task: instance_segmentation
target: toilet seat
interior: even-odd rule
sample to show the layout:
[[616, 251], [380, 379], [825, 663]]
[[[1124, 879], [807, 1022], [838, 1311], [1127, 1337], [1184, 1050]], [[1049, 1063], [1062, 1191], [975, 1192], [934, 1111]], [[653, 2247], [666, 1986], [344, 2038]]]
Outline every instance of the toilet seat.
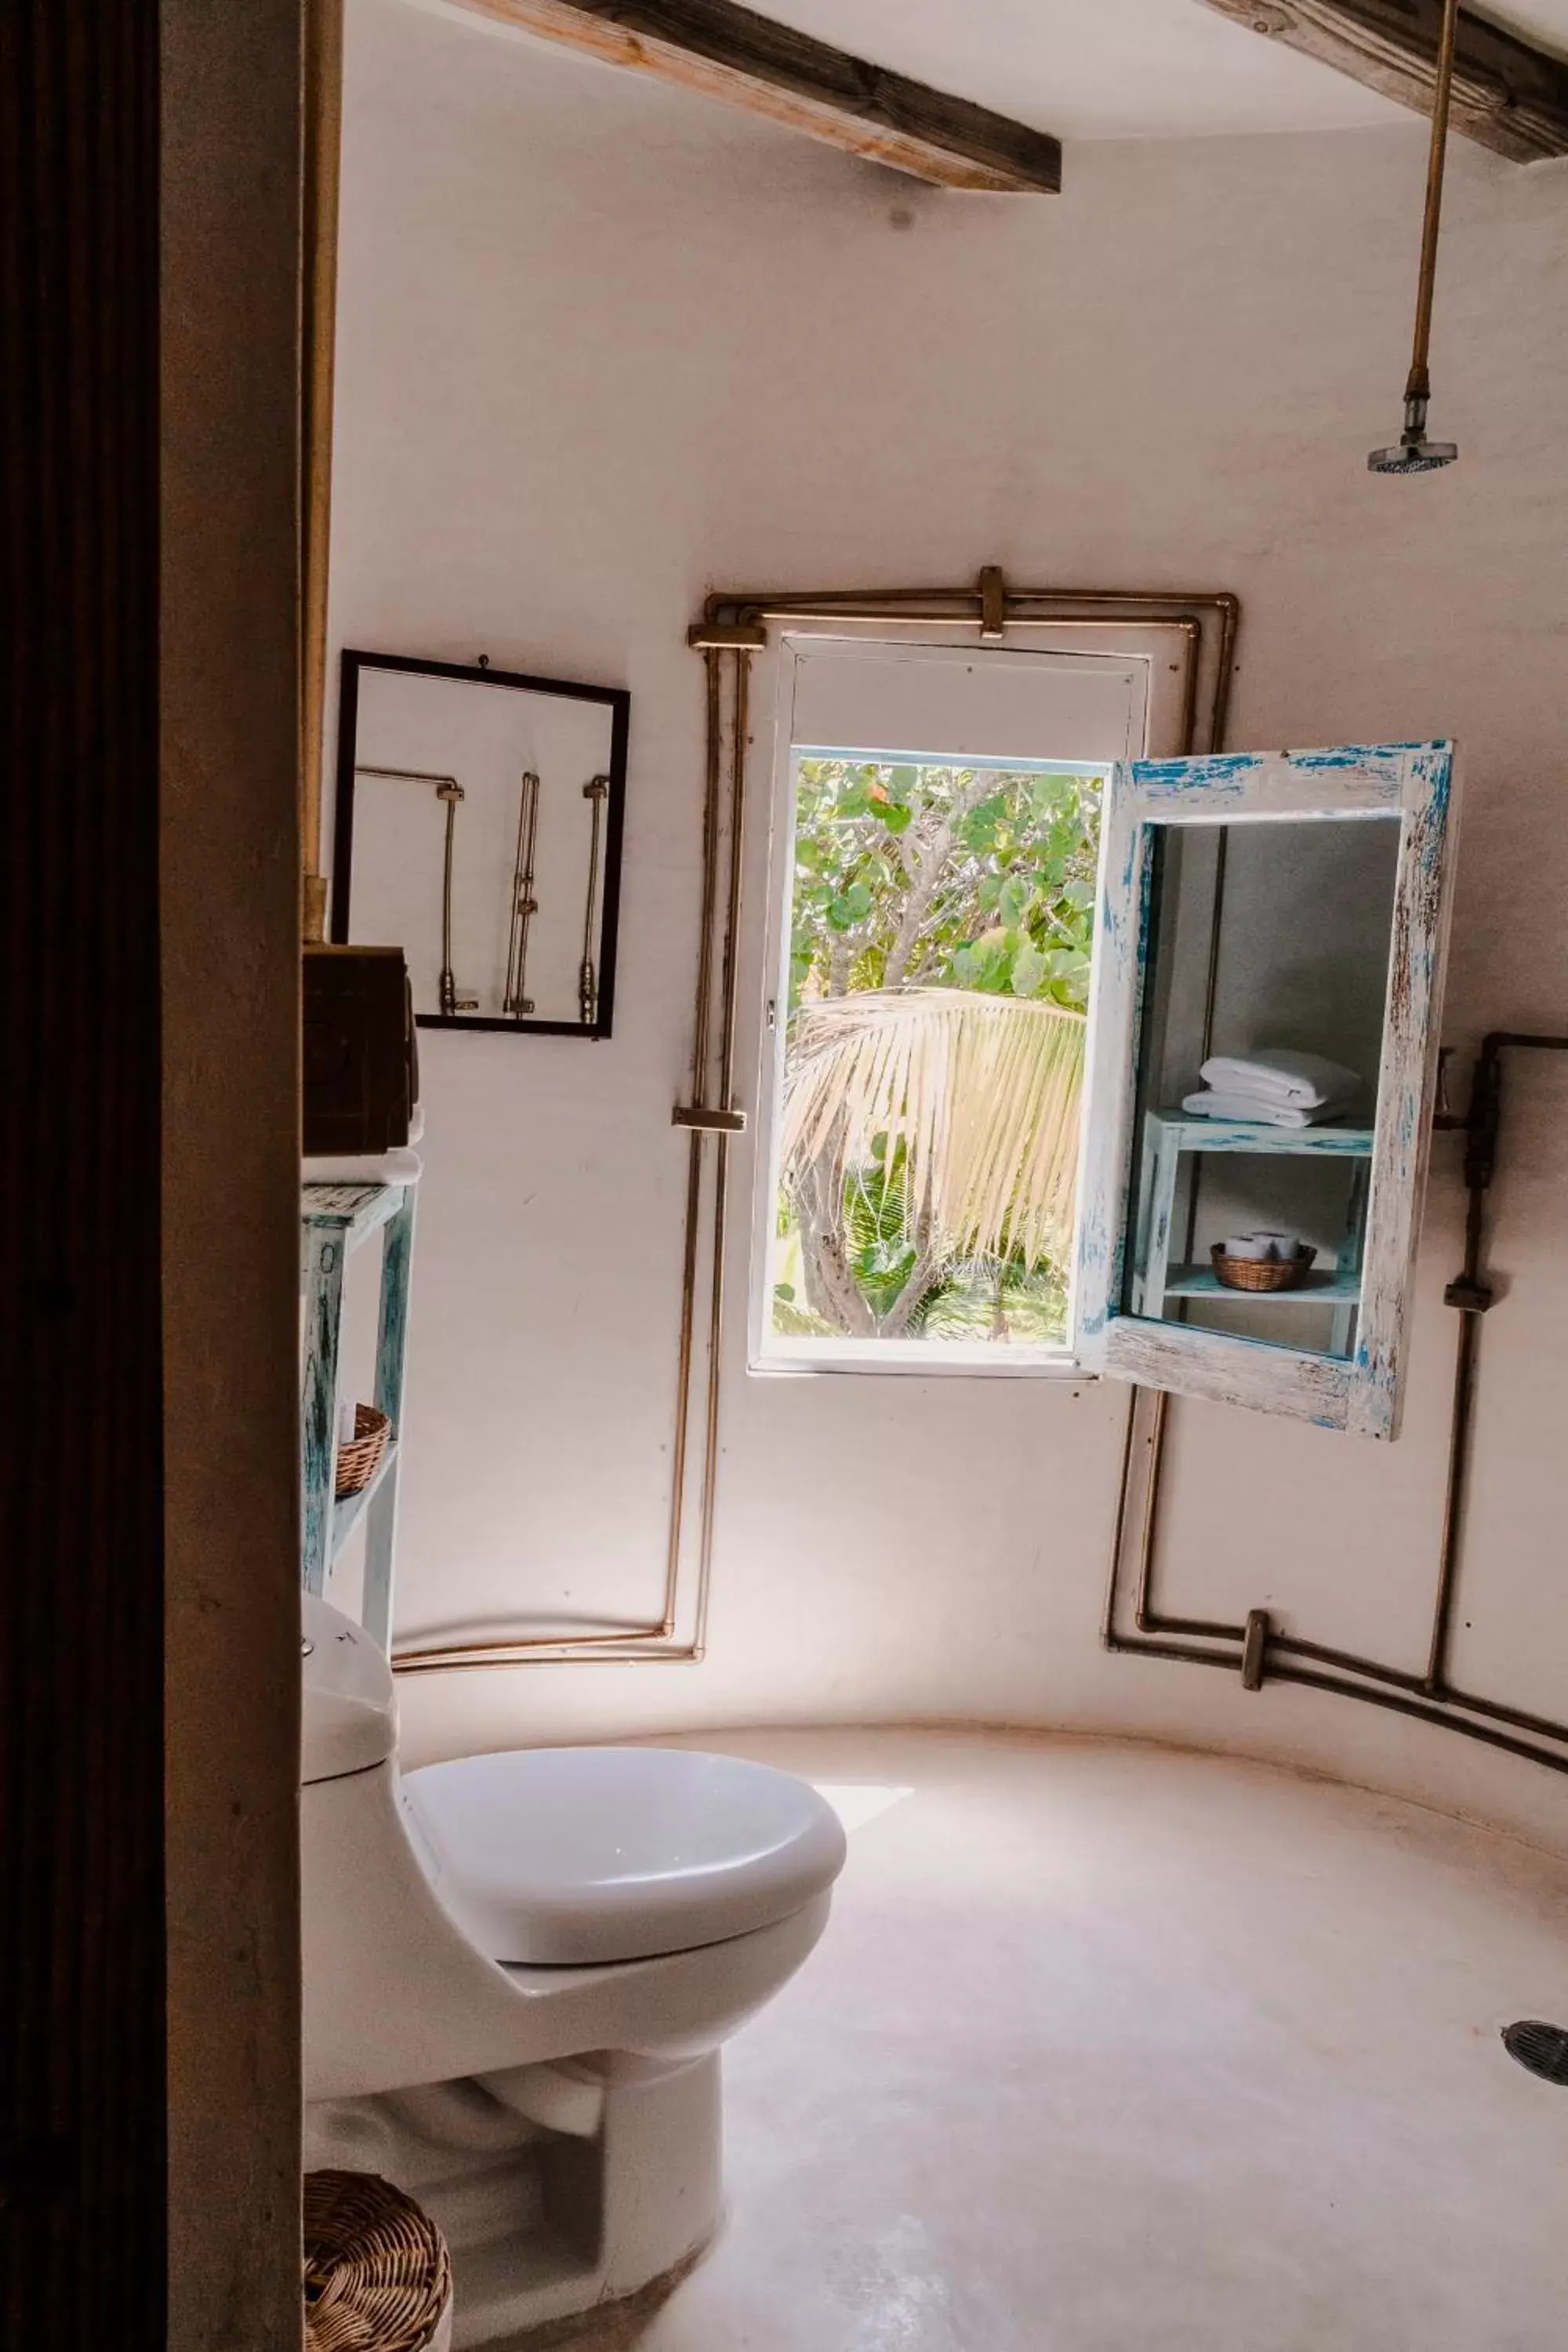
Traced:
[[400, 1793], [415, 1845], [445, 1906], [485, 1954], [505, 1966], [575, 1966], [651, 1958], [721, 1942], [780, 1922], [826, 1892], [842, 1866], [846, 1842], [837, 1816], [816, 1792], [791, 1776], [742, 1759], [679, 1749], [610, 1748], [526, 1750], [467, 1758], [405, 1774]]

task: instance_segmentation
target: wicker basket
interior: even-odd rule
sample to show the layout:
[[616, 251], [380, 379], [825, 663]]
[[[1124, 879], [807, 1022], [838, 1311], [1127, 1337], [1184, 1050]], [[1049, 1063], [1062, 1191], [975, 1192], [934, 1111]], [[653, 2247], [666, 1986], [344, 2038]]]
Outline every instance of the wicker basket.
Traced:
[[373, 1407], [358, 1402], [355, 1407], [355, 1436], [341, 1444], [336, 1456], [335, 1496], [339, 1500], [362, 1491], [374, 1475], [385, 1451], [392, 1430], [389, 1417]]
[[1315, 1262], [1316, 1251], [1303, 1246], [1289, 1259], [1256, 1259], [1226, 1255], [1223, 1244], [1215, 1244], [1211, 1250], [1211, 1262], [1215, 1279], [1223, 1286], [1233, 1290], [1258, 1293], [1278, 1292], [1300, 1287], [1305, 1281]]
[[447, 2342], [452, 2284], [447, 2250], [440, 2231], [410, 2199], [384, 2179], [355, 2171], [322, 2170], [305, 2174], [303, 2205], [305, 2337], [308, 2352], [430, 2352]]

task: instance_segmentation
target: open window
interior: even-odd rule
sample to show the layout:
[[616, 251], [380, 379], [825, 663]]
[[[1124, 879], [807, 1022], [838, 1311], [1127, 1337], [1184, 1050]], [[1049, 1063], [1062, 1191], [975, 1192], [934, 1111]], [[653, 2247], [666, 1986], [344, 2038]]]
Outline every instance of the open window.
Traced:
[[1113, 762], [1181, 742], [1194, 694], [1191, 626], [1099, 624], [1023, 630], [1005, 647], [802, 632], [780, 646], [772, 908], [753, 1274], [752, 1362], [759, 1368], [892, 1371], [1073, 1370], [1070, 1294], [1089, 993], [1104, 782]]
[[1429, 743], [1117, 764], [1105, 790], [1075, 1298], [1079, 1350], [1086, 1367], [1158, 1388], [1308, 1419], [1336, 1429], [1389, 1439], [1397, 1433], [1405, 1323], [1430, 1127], [1447, 908], [1454, 794], [1451, 746]]

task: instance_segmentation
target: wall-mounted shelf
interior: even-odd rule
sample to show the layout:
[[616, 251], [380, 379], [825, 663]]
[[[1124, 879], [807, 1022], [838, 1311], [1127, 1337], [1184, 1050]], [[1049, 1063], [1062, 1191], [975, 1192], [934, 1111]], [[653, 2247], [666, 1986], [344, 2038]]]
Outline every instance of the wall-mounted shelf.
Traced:
[[1278, 1306], [1354, 1303], [1360, 1291], [1360, 1271], [1353, 1274], [1312, 1270], [1304, 1280], [1287, 1289], [1262, 1292], [1240, 1290], [1220, 1283], [1210, 1267], [1182, 1264], [1169, 1268], [1163, 1288], [1163, 1297], [1224, 1300], [1226, 1304]]
[[[1182, 1111], [1147, 1113], [1143, 1129], [1143, 1168], [1138, 1194], [1142, 1207], [1133, 1284], [1133, 1312], [1162, 1319], [1168, 1302], [1193, 1299], [1244, 1307], [1313, 1306], [1333, 1307], [1332, 1351], [1346, 1353], [1362, 1283], [1362, 1238], [1373, 1133], [1369, 1128], [1331, 1125], [1286, 1129], [1251, 1121], [1194, 1118]], [[1261, 1292], [1237, 1291], [1219, 1283], [1208, 1265], [1170, 1262], [1181, 1158], [1184, 1154], [1268, 1156], [1351, 1162], [1354, 1169], [1345, 1234], [1331, 1268], [1314, 1269], [1303, 1283], [1290, 1289]]]
[[1228, 1153], [1247, 1152], [1346, 1159], [1371, 1159], [1374, 1138], [1372, 1129], [1329, 1124], [1302, 1128], [1276, 1127], [1258, 1122], [1192, 1117], [1181, 1111], [1148, 1113], [1145, 1122], [1145, 1146], [1175, 1152], [1215, 1151]]
[[[304, 1299], [304, 1357], [301, 1409], [302, 1486], [302, 1583], [311, 1592], [324, 1593], [333, 1563], [363, 1519], [368, 1528], [361, 1616], [367, 1631], [384, 1650], [389, 1646], [410, 1274], [416, 1186], [409, 1183], [306, 1183], [301, 1194], [301, 1287]], [[334, 1499], [337, 1445], [336, 1429], [342, 1294], [348, 1259], [367, 1239], [384, 1227], [374, 1403], [392, 1423], [392, 1436], [373, 1479], [356, 1495]]]

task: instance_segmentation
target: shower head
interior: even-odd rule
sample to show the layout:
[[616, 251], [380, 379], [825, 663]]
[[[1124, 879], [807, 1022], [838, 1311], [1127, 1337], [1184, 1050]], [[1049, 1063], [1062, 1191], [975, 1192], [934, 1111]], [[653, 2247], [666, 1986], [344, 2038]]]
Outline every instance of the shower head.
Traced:
[[1456, 461], [1458, 453], [1456, 443], [1429, 441], [1426, 436], [1427, 396], [1415, 394], [1406, 398], [1404, 429], [1399, 443], [1369, 452], [1367, 462], [1369, 470], [1384, 474], [1414, 474], [1440, 469]]

